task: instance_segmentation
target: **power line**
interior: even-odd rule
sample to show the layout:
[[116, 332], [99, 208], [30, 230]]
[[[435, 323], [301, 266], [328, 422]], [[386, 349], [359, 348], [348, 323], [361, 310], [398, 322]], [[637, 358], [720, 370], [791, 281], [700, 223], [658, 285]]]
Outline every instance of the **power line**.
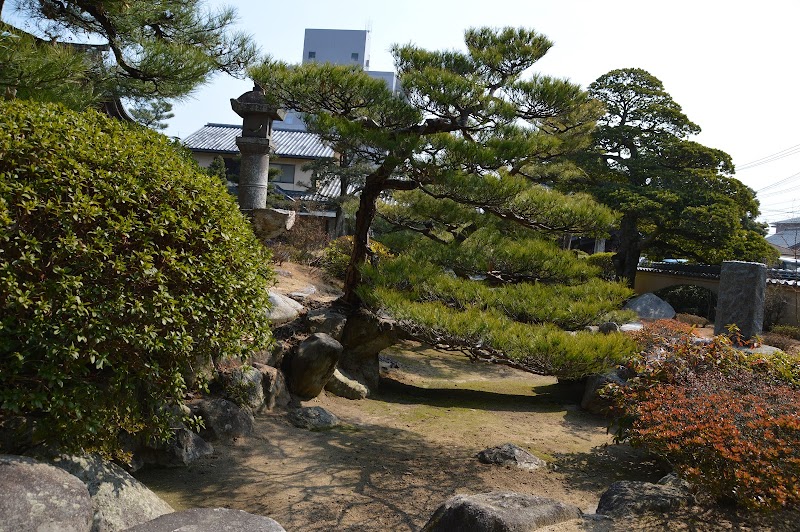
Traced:
[[771, 162], [799, 153], [800, 153], [800, 144], [799, 144], [780, 151], [737, 166], [737, 171], [745, 170]]
[[756, 193], [759, 193], [769, 189], [773, 188], [791, 180], [799, 176], [800, 176], [800, 172], [799, 172], [780, 180], [776, 182], [766, 186], [756, 191]]

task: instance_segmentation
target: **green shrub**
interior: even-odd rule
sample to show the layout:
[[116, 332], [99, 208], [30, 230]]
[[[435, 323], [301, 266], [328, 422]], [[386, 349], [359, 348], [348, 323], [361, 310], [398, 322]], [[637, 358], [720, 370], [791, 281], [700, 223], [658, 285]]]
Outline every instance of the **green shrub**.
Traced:
[[192, 374], [198, 362], [245, 354], [272, 342], [267, 320], [268, 288], [272, 282], [268, 252], [256, 241], [248, 224], [218, 179], [212, 178], [176, 150], [165, 136], [110, 120], [94, 112], [75, 113], [58, 106], [17, 102], [0, 102], [0, 424], [11, 425], [24, 418], [34, 425], [34, 442], [52, 443], [67, 452], [92, 450], [119, 457], [118, 436], [123, 432], [156, 439], [168, 436], [175, 405], [187, 391], [185, 377]]
[[[347, 235], [336, 239], [330, 242], [323, 252], [322, 266], [329, 274], [336, 278], [343, 280], [353, 247], [353, 236]], [[379, 262], [392, 256], [388, 248], [379, 242], [372, 240], [370, 243], [370, 248], [375, 259]]]
[[585, 259], [590, 265], [600, 268], [600, 278], [610, 281], [614, 280], [616, 276], [615, 268], [612, 260], [615, 253], [611, 252], [602, 252], [588, 255]]
[[791, 325], [775, 325], [771, 327], [770, 332], [780, 335], [784, 336], [800, 341], [800, 327]]
[[655, 294], [670, 304], [677, 313], [691, 314], [703, 317], [713, 322], [715, 317], [716, 303], [717, 299], [715, 294], [711, 290], [707, 288], [695, 285], [676, 285], [656, 291]]

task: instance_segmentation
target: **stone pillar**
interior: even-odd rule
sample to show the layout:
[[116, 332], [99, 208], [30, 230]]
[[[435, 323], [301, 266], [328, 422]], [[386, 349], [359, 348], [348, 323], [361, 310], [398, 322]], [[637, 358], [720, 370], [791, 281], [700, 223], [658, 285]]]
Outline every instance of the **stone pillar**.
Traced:
[[242, 94], [239, 98], [230, 100], [232, 109], [243, 118], [242, 136], [235, 138], [241, 154], [241, 162], [238, 201], [241, 210], [247, 212], [259, 209], [265, 209], [268, 188], [269, 154], [272, 147], [271, 138], [273, 120], [282, 120], [285, 116], [285, 111], [269, 105], [262, 89], [256, 85], [252, 91]]
[[736, 324], [739, 328], [743, 338], [748, 339], [762, 332], [766, 286], [766, 265], [759, 263], [731, 261], [722, 263], [715, 324], [715, 334], [726, 334], [728, 324]]

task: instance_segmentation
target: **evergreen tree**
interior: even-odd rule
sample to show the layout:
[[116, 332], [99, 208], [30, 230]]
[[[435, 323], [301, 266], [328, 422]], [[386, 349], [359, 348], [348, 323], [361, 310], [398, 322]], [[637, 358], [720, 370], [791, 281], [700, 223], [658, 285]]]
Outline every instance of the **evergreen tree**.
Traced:
[[[174, 0], [143, 1], [139, 0], [37, 0], [29, 2], [0, 2], [0, 12], [16, 7], [35, 30], [36, 35], [5, 25], [5, 32], [20, 36], [25, 35], [34, 39], [42, 53], [48, 53], [45, 47], [72, 48], [73, 52], [90, 52], [84, 55], [87, 65], [83, 70], [69, 69], [61, 79], [51, 76], [39, 79], [38, 87], [62, 83], [81, 86], [85, 93], [95, 98], [178, 99], [185, 97], [196, 87], [206, 82], [213, 73], [222, 71], [237, 76], [257, 57], [257, 50], [250, 37], [242, 33], [230, 31], [235, 19], [235, 10], [227, 8], [216, 11], [207, 10], [201, 0], [178, 1]], [[23, 68], [15, 86], [26, 89], [38, 78], [28, 75]], [[1, 55], [0, 71], [6, 71], [7, 65], [17, 63], [24, 57], [17, 57], [11, 62]], [[73, 44], [77, 36], [93, 45]], [[11, 54], [17, 54], [13, 39], [9, 41]], [[100, 55], [102, 50], [107, 50], [107, 58]], [[2, 82], [7, 84], [6, 76], [0, 75]], [[27, 38], [18, 42], [27, 44]]]
[[650, 258], [679, 257], [702, 263], [717, 264], [724, 260], [770, 261], [776, 254], [763, 237], [766, 233], [766, 226], [755, 221], [760, 209], [754, 192], [732, 176], [734, 169], [730, 156], [722, 151], [706, 147], [688, 138], [700, 132], [700, 127], [689, 120], [656, 77], [641, 69], [623, 69], [609, 72], [590, 85], [589, 93], [605, 105], [606, 111], [593, 134], [592, 151], [582, 161], [587, 173], [569, 183], [566, 189], [589, 191], [596, 199], [622, 214], [618, 234], [618, 246], [614, 261], [617, 276], [633, 285], [640, 256], [645, 252]]
[[158, 131], [165, 130], [168, 126], [165, 121], [174, 117], [174, 113], [172, 113], [172, 104], [165, 100], [161, 99], [154, 99], [156, 100], [138, 101], [130, 110], [130, 115], [139, 123], [145, 126]]
[[[346, 146], [369, 164], [359, 199], [353, 248], [345, 279], [345, 301], [389, 312], [411, 334], [434, 345], [462, 350], [472, 357], [512, 365], [532, 372], [577, 377], [595, 371], [632, 351], [631, 345], [619, 335], [567, 334], [562, 328], [576, 329], [608, 318], [631, 293], [623, 286], [595, 279], [598, 270], [556, 244], [562, 233], [601, 235], [615, 221], [612, 212], [583, 194], [562, 194], [537, 183], [545, 179], [558, 179], [574, 170], [564, 156], [588, 146], [589, 134], [601, 109], [576, 84], [527, 72], [551, 47], [549, 39], [530, 30], [485, 28], [466, 31], [467, 52], [423, 50], [410, 44], [393, 48], [403, 97], [392, 94], [382, 80], [375, 80], [357, 68], [315, 63], [292, 66], [272, 60], [250, 71], [275, 104], [306, 113], [311, 128], [334, 146]], [[369, 266], [364, 264], [369, 253], [368, 236], [377, 212], [396, 229], [383, 240], [400, 254], [396, 259]]]

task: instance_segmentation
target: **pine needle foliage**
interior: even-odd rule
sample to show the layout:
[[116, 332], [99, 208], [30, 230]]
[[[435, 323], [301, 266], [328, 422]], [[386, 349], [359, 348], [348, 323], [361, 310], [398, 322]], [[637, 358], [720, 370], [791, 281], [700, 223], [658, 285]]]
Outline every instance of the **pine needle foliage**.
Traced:
[[[305, 113], [312, 129], [326, 141], [367, 162], [356, 215], [353, 247], [345, 278], [345, 301], [354, 305], [362, 304], [392, 314], [415, 336], [434, 345], [462, 350], [475, 358], [512, 365], [532, 372], [577, 377], [598, 371], [633, 352], [632, 344], [619, 335], [607, 336], [565, 333], [560, 327], [575, 328], [599, 321], [619, 307], [630, 292], [618, 285], [594, 279], [601, 271], [557, 244], [572, 235], [603, 236], [616, 221], [615, 213], [584, 194], [557, 192], [552, 182], [581, 173], [568, 156], [589, 147], [590, 134], [603, 110], [585, 91], [569, 81], [530, 72], [552, 44], [546, 37], [531, 30], [512, 28], [478, 28], [465, 31], [466, 51], [428, 51], [412, 45], [394, 46], [393, 51], [402, 94], [395, 94], [382, 82], [353, 67], [311, 63], [296, 66], [270, 60], [250, 71], [275, 104]], [[377, 215], [376, 238], [402, 256], [367, 267], [370, 234]]]
[[35, 426], [32, 444], [44, 442], [68, 452], [98, 451], [111, 456], [122, 456], [119, 435], [125, 433], [156, 439], [168, 438], [175, 415], [171, 406], [181, 402], [187, 390], [186, 377], [195, 373], [197, 362], [247, 354], [251, 349], [266, 348], [272, 341], [267, 319], [268, 289], [273, 280], [267, 251], [259, 245], [247, 223], [219, 180], [205, 174], [163, 135], [106, 118], [95, 112], [73, 113], [61, 106], [19, 101], [0, 103], [0, 424], [24, 418]]

